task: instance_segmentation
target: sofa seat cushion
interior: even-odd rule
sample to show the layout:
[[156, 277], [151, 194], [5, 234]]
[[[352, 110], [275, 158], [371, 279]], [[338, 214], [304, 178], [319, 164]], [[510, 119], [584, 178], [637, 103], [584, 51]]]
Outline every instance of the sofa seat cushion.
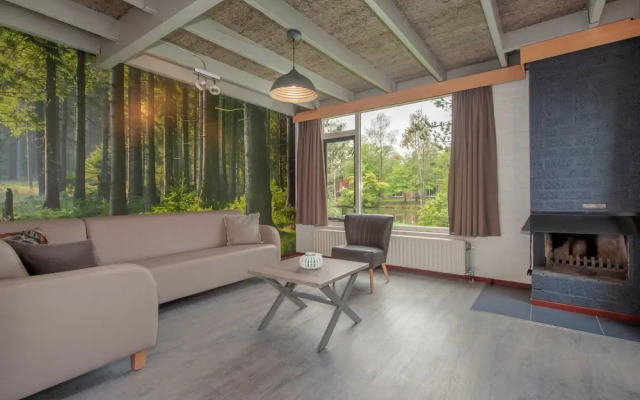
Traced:
[[254, 244], [250, 245], [238, 245], [205, 249], [133, 261], [137, 264], [147, 267], [156, 280], [158, 288], [159, 304], [239, 281], [251, 277], [246, 273], [250, 267], [274, 262], [279, 259], [279, 249], [270, 244]]
[[333, 258], [351, 261], [362, 262], [368, 262], [371, 269], [379, 266], [385, 262], [384, 253], [382, 249], [374, 247], [354, 245], [342, 245], [333, 247], [331, 255]]

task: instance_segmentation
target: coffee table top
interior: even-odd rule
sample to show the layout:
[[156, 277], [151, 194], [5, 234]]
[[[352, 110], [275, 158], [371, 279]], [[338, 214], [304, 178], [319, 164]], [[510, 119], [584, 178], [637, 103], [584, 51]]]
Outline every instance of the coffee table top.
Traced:
[[300, 256], [266, 266], [262, 266], [249, 268], [248, 273], [252, 275], [284, 281], [317, 288], [322, 288], [351, 275], [358, 271], [368, 268], [368, 263], [347, 261], [327, 258], [323, 258], [323, 264], [321, 268], [314, 270], [307, 270], [299, 267]]

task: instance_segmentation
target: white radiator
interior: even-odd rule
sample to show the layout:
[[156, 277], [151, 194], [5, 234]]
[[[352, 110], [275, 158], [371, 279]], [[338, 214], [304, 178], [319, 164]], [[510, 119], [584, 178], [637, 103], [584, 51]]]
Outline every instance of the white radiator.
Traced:
[[[467, 274], [467, 241], [448, 237], [442, 238], [423, 236], [413, 236], [409, 234], [392, 234], [387, 261], [391, 265], [444, 273], [463, 275]], [[314, 234], [314, 251], [330, 257], [332, 247], [346, 243], [345, 232], [337, 229], [315, 229]]]

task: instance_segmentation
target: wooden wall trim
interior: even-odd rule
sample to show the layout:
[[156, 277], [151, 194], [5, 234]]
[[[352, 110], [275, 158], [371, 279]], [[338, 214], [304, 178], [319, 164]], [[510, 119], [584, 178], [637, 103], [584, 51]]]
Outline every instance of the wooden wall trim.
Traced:
[[514, 66], [436, 83], [384, 94], [298, 113], [292, 118], [295, 123], [311, 120], [333, 117], [358, 112], [364, 112], [428, 99], [450, 94], [459, 91], [524, 79], [525, 75], [524, 65], [527, 63], [565, 54], [640, 36], [640, 20], [629, 19], [597, 27], [522, 47], [520, 51], [521, 64]]
[[296, 114], [293, 119], [295, 123], [311, 120], [326, 118], [341, 115], [367, 111], [424, 100], [441, 96], [464, 90], [470, 89], [523, 79], [526, 75], [520, 65], [509, 67], [441, 82], [415, 87], [371, 97], [303, 112]]
[[622, 321], [636, 325], [640, 325], [640, 316], [620, 313], [603, 310], [557, 303], [549, 301], [541, 300], [532, 298], [530, 301], [531, 305], [535, 306], [539, 306], [572, 312], [590, 315]]
[[531, 62], [553, 57], [578, 51], [623, 40], [635, 37], [640, 35], [640, 20], [635, 20], [629, 19], [570, 34], [545, 41], [522, 47], [520, 53], [521, 61], [521, 65]]

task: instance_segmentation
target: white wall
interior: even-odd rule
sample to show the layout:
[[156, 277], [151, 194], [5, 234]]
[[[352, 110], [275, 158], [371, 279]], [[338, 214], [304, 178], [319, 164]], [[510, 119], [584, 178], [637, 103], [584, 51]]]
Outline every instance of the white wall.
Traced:
[[[530, 206], [529, 151], [529, 83], [528, 79], [493, 86], [496, 126], [496, 136], [498, 151], [498, 172], [501, 236], [488, 238], [465, 238], [472, 244], [471, 257], [471, 266], [475, 269], [475, 276], [504, 280], [530, 283], [530, 278], [526, 274], [529, 264], [529, 235], [521, 232], [521, 227], [529, 216]], [[296, 225], [296, 247], [298, 252], [313, 251], [313, 226]]]

